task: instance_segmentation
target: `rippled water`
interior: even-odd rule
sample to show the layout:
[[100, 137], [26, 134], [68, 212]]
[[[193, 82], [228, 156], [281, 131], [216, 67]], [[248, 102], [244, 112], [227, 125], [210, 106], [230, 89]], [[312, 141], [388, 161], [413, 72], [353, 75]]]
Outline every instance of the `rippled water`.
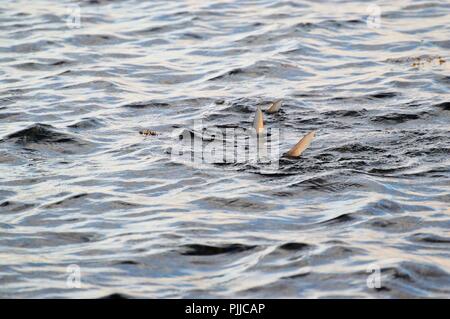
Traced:
[[[194, 1], [22, 1], [2, 1], [0, 12], [0, 297], [102, 297], [115, 293], [130, 297], [450, 297], [450, 132], [450, 5], [448, 1], [377, 1], [381, 16], [367, 2], [343, 1], [324, 2], [260, 0]], [[317, 138], [299, 160], [281, 160], [278, 169], [265, 172], [251, 163], [197, 166], [171, 160], [170, 149], [176, 141], [172, 133], [176, 129], [191, 132], [193, 120], [202, 119], [205, 127], [222, 126], [250, 127], [255, 109], [281, 97], [284, 103], [281, 113], [265, 116], [266, 125], [283, 129], [280, 150], [287, 151], [306, 131], [317, 130]], [[81, 267], [81, 289], [67, 287], [67, 266], [73, 264]], [[373, 289], [366, 284], [371, 270], [381, 270], [381, 288]], [[67, 16], [76, 13], [78, 3], [81, 15], [80, 29]], [[159, 135], [145, 137], [138, 133], [143, 129], [155, 130]]]

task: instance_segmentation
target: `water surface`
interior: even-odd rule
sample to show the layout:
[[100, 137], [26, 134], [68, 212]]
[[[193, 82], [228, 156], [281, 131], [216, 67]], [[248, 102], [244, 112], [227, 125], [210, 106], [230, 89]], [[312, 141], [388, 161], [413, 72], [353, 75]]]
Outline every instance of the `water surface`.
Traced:
[[[17, 1], [4, 1], [0, 6], [0, 269], [0, 297], [41, 298], [96, 298], [116, 294], [128, 297], [175, 298], [221, 297], [320, 298], [335, 297], [390, 298], [450, 296], [450, 71], [450, 4], [446, 1], [377, 1], [381, 17], [365, 1], [277, 1], [273, 0], [181, 1]], [[265, 116], [266, 124], [283, 130], [280, 150], [286, 151], [306, 132], [317, 129], [316, 139], [300, 160], [281, 160], [277, 170], [265, 171], [253, 163], [196, 166], [172, 160], [173, 130], [193, 131], [192, 122], [200, 118], [207, 127], [221, 126], [250, 127], [255, 109], [281, 97], [285, 101], [281, 113]], [[82, 289], [67, 287], [67, 266], [75, 264], [81, 268]], [[382, 286], [375, 289], [367, 287], [368, 269], [380, 269]], [[77, 4], [81, 12], [80, 29], [66, 21]], [[157, 131], [158, 135], [145, 137], [138, 133], [145, 128]], [[375, 19], [367, 21], [368, 15], [375, 12]]]

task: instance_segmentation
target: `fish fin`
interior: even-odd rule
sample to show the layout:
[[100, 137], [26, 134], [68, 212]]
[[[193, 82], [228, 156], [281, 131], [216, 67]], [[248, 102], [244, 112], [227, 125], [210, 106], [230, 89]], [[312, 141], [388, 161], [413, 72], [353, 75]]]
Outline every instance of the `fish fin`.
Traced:
[[293, 157], [299, 157], [303, 152], [310, 144], [312, 140], [315, 136], [315, 131], [312, 131], [300, 139], [298, 143], [287, 152], [286, 155]]
[[257, 134], [259, 134], [264, 130], [263, 115], [262, 111], [261, 110], [259, 106], [256, 111], [254, 120], [253, 125], [255, 129]]
[[278, 100], [274, 102], [270, 104], [270, 106], [266, 111], [266, 113], [271, 113], [269, 114], [275, 113], [279, 111], [282, 105], [282, 100]]

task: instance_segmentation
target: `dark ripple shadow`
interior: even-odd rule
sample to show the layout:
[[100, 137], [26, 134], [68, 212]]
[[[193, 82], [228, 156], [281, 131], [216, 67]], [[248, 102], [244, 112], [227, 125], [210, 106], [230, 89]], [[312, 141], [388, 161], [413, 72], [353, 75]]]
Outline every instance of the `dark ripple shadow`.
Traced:
[[413, 242], [422, 243], [426, 244], [450, 246], [450, 237], [444, 237], [429, 233], [416, 233], [407, 238]]
[[323, 225], [327, 225], [331, 226], [340, 225], [348, 223], [352, 223], [356, 221], [358, 219], [355, 217], [353, 217], [353, 214], [343, 214], [338, 216], [319, 223], [319, 224]]
[[446, 296], [450, 291], [450, 274], [440, 267], [426, 262], [421, 263], [408, 261], [404, 261], [393, 267], [386, 267], [381, 270], [381, 273], [389, 276], [388, 282], [383, 283], [389, 289], [394, 297], [407, 298], [416, 297], [429, 297], [435, 294]]
[[424, 221], [418, 217], [408, 216], [401, 216], [403, 217], [385, 218], [381, 218], [379, 217], [371, 219], [361, 224], [359, 226], [370, 228], [381, 232], [394, 233], [406, 233], [418, 230], [424, 227]]
[[433, 107], [442, 109], [448, 111], [450, 111], [450, 102], [442, 102], [444, 103], [435, 104]]
[[81, 201], [85, 201], [81, 198], [87, 197], [89, 195], [86, 193], [80, 193], [82, 194], [78, 194], [67, 197], [66, 198], [55, 202], [50, 204], [45, 205], [45, 208], [50, 208], [48, 209], [57, 208], [61, 208], [73, 206], [73, 203], [79, 199], [82, 199]]
[[300, 188], [306, 190], [312, 190], [324, 192], [338, 193], [342, 193], [354, 189], [360, 190], [365, 186], [352, 180], [352, 177], [341, 176], [338, 174], [331, 174], [325, 176], [319, 177], [315, 177], [304, 180], [287, 185], [288, 188]]
[[[98, 233], [90, 232], [37, 232], [31, 236], [25, 233], [22, 234], [13, 232], [14, 238], [9, 238], [12, 236], [7, 236], [3, 233], [0, 242], [11, 247], [26, 248], [55, 247], [70, 245], [80, 245], [90, 243], [96, 241], [101, 237]], [[16, 237], [20, 236], [20, 238]]]
[[206, 256], [224, 254], [231, 254], [238, 253], [246, 251], [251, 250], [257, 247], [256, 245], [250, 246], [251, 245], [236, 244], [232, 244], [220, 246], [213, 246], [197, 244], [189, 244], [187, 245], [183, 245], [180, 254], [188, 256]]
[[390, 122], [397, 123], [403, 123], [408, 121], [420, 119], [424, 119], [430, 113], [426, 112], [420, 112], [419, 114], [415, 113], [391, 113], [383, 115], [375, 116], [370, 118], [371, 121], [375, 122], [390, 123]]
[[313, 248], [312, 247], [310, 244], [295, 242], [291, 242], [280, 245], [278, 248], [279, 249], [287, 251], [301, 251], [309, 249]]
[[60, 132], [50, 125], [44, 124], [34, 124], [27, 128], [8, 135], [1, 140], [1, 142], [12, 143], [20, 146], [26, 149], [39, 150], [47, 150], [56, 151], [61, 153], [74, 154], [89, 151], [92, 145], [91, 143], [67, 133]]
[[258, 201], [253, 201], [248, 199], [240, 198], [224, 198], [218, 197], [211, 196], [196, 200], [191, 202], [191, 203], [203, 208], [207, 208], [222, 209], [230, 211], [266, 211], [273, 210], [276, 206], [272, 204], [265, 203]]
[[67, 37], [66, 42], [76, 46], [91, 46], [110, 45], [119, 44], [127, 40], [126, 39], [115, 35], [105, 34], [78, 34], [68, 38]]
[[[117, 300], [126, 299], [131, 299], [132, 297], [122, 293], [114, 293], [98, 298], [101, 299], [113, 299]], [[90, 2], [91, 2], [95, 3], [100, 1], [96, 0], [91, 0]]]
[[35, 207], [35, 204], [7, 200], [1, 203], [0, 204], [1, 213], [4, 214], [10, 213], [23, 212]]
[[279, 62], [260, 61], [252, 65], [244, 68], [236, 68], [216, 76], [209, 79], [209, 81], [226, 80], [235, 80], [241, 78], [257, 78], [263, 76], [270, 73], [272, 77], [277, 78], [295, 80], [300, 80], [306, 77], [314, 75], [304, 70], [297, 66], [297, 65]]
[[85, 118], [67, 126], [70, 128], [76, 130], [86, 130], [98, 128], [104, 126], [104, 121], [100, 119], [94, 118]]
[[335, 117], [333, 118], [345, 117], [343, 118], [349, 117], [353, 117], [357, 118], [358, 117], [360, 118], [365, 117], [368, 111], [364, 108], [360, 110], [340, 110], [326, 111], [322, 113], [324, 116]]
[[20, 63], [12, 65], [13, 67], [21, 70], [30, 71], [46, 71], [54, 69], [58, 69], [60, 67], [64, 67], [72, 65], [74, 63], [73, 61], [65, 60], [55, 60], [57, 61], [50, 62], [50, 61], [46, 63], [44, 62], [30, 62]]
[[165, 102], [149, 101], [147, 102], [143, 101], [141, 102], [137, 102], [129, 103], [122, 105], [122, 107], [129, 108], [137, 109], [150, 108], [165, 108], [170, 107], [170, 104], [169, 104]]

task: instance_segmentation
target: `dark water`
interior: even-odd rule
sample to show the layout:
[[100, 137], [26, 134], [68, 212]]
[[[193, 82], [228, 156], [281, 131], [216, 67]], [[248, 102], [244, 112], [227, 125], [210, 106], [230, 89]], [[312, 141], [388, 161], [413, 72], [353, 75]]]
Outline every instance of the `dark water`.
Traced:
[[[382, 16], [369, 25], [366, 20], [373, 11], [368, 2], [248, 1], [126, 1], [2, 1], [0, 10], [0, 297], [101, 297], [116, 293], [131, 297], [356, 297], [361, 298], [450, 297], [450, 55], [450, 5], [448, 1], [377, 1]], [[281, 113], [264, 117], [268, 126], [283, 128], [282, 152], [309, 130], [318, 130], [316, 139], [300, 160], [282, 160], [278, 169], [265, 172], [252, 164], [194, 166], [172, 160], [168, 150], [174, 145], [173, 130], [192, 130], [192, 120], [201, 119], [206, 126], [250, 127], [256, 107], [278, 98], [285, 100]], [[68, 265], [81, 267], [81, 289], [67, 287]], [[67, 24], [68, 7], [80, 4], [81, 28]], [[367, 286], [368, 270], [379, 267], [382, 287], [374, 289]], [[138, 133], [143, 129], [155, 130], [159, 135], [144, 137]]]

